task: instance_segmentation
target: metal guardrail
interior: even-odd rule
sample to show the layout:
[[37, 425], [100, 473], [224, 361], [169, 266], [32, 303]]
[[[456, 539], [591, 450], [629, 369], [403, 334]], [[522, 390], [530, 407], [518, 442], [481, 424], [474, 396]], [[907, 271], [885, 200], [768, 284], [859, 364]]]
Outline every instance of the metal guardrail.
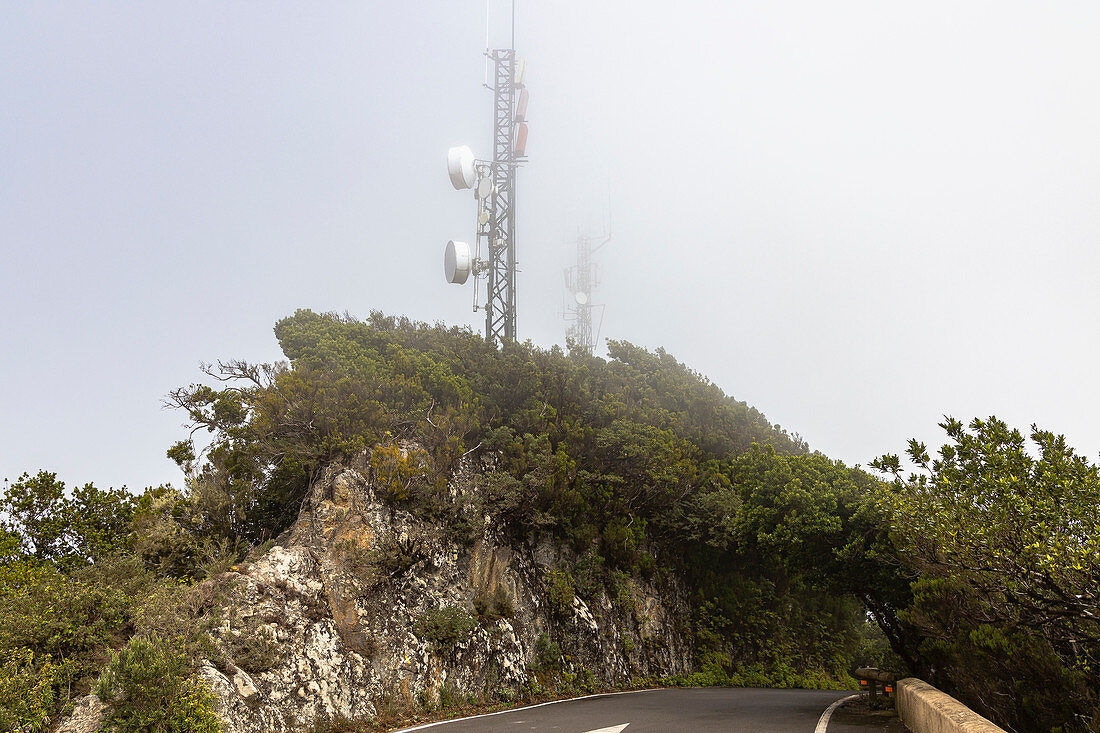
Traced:
[[875, 668], [857, 668], [851, 675], [860, 682], [860, 691], [868, 694], [871, 702], [875, 702], [880, 694], [890, 698], [894, 697], [895, 689], [898, 675]]
[[[952, 697], [919, 679], [913, 678], [898, 679], [900, 675], [875, 668], [858, 668], [852, 672], [852, 676], [859, 681], [861, 692], [867, 693], [871, 708], [892, 703], [896, 705], [899, 716], [904, 724], [915, 733], [1007, 733], [1003, 729], [974, 712]], [[879, 703], [879, 696], [884, 696], [887, 700]]]

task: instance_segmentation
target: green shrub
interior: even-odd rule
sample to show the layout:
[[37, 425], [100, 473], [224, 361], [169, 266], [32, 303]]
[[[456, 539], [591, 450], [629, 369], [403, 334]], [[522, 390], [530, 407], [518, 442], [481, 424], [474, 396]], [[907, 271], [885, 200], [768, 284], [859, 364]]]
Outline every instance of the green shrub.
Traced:
[[64, 669], [53, 664], [49, 656], [36, 658], [30, 649], [20, 649], [5, 655], [0, 666], [0, 730], [35, 732], [44, 731], [48, 727], [55, 700], [55, 681], [64, 674]]
[[[27, 710], [39, 709], [44, 717], [53, 721], [72, 696], [85, 689], [103, 669], [104, 650], [117, 645], [131, 633], [142, 637], [177, 638], [187, 660], [213, 653], [204, 631], [212, 621], [211, 611], [217, 601], [217, 582], [211, 580], [197, 586], [185, 586], [174, 580], [156, 578], [137, 557], [111, 556], [66, 575], [48, 564], [20, 561], [0, 565], [0, 664], [4, 665], [0, 687], [0, 706], [29, 730], [35, 730], [33, 721], [25, 716]], [[0, 724], [0, 731], [13, 729]]]
[[[135, 599], [129, 589], [113, 582], [99, 565], [85, 568], [71, 575], [62, 574], [51, 565], [27, 561], [19, 561], [0, 567], [0, 664], [4, 664], [2, 696], [9, 698], [0, 705], [34, 731], [31, 710], [39, 710], [44, 718], [55, 719], [58, 709], [68, 702], [71, 689], [80, 689], [101, 670], [103, 650], [134, 621]], [[103, 568], [111, 566], [112, 562], [104, 561]], [[140, 577], [132, 585], [141, 586]], [[0, 730], [12, 730], [0, 724]]]
[[65, 571], [69, 571], [99, 560], [129, 545], [129, 526], [134, 510], [134, 497], [124, 489], [101, 490], [90, 484], [69, 489], [50, 472], [41, 470], [33, 477], [26, 473], [13, 483], [4, 482], [7, 488], [0, 494], [0, 525], [15, 539], [17, 552], [40, 561], [48, 562]]
[[443, 686], [440, 690], [439, 697], [439, 708], [444, 711], [456, 708], [462, 705], [464, 701], [461, 695], [452, 685], [448, 683]]
[[514, 618], [514, 607], [510, 597], [503, 587], [498, 586], [493, 593], [483, 592], [476, 596], [473, 602], [475, 611], [480, 621], [490, 623], [503, 618]]
[[576, 593], [572, 575], [567, 571], [559, 569], [549, 571], [547, 582], [547, 598], [552, 612], [561, 617], [567, 617], [571, 612], [573, 603]]
[[428, 610], [419, 616], [414, 627], [416, 634], [432, 643], [437, 652], [445, 651], [451, 649], [458, 643], [465, 640], [476, 625], [475, 619], [463, 609], [456, 606], [448, 606], [443, 608]]
[[[442, 523], [444, 531], [449, 539], [464, 547], [471, 547], [484, 535], [485, 527], [485, 508], [479, 499], [460, 495], [449, 502], [445, 499], [441, 500], [442, 505], [441, 510], [436, 516], [438, 521]], [[447, 494], [448, 489], [445, 485], [442, 493]]]
[[228, 634], [224, 637], [233, 661], [239, 668], [251, 674], [262, 673], [272, 669], [282, 660], [284, 648], [265, 627], [262, 620], [253, 615], [245, 619], [239, 635]]
[[574, 587], [577, 595], [588, 601], [595, 601], [607, 583], [607, 574], [603, 558], [593, 547], [583, 554], [574, 565], [573, 570]]
[[423, 482], [427, 469], [427, 452], [420, 450], [405, 450], [396, 444], [392, 443], [387, 445], [378, 445], [373, 448], [370, 458], [370, 474], [374, 490], [385, 500], [398, 503], [408, 500], [414, 483]]
[[375, 547], [365, 552], [354, 542], [345, 542], [340, 547], [344, 552], [346, 561], [352, 570], [358, 572], [368, 585], [375, 586], [392, 582], [405, 574], [417, 563], [425, 557], [425, 552], [422, 544], [418, 539], [411, 537], [403, 539], [391, 535], [377, 543]]
[[146, 638], [134, 637], [124, 648], [114, 655], [96, 686], [96, 695], [112, 706], [106, 722], [106, 729], [115, 733], [214, 733], [222, 729], [213, 709], [214, 696], [203, 682], [192, 675], [189, 660], [180, 640], [152, 635]]
[[631, 582], [630, 576], [618, 570], [614, 570], [610, 573], [609, 590], [609, 594], [612, 601], [617, 607], [624, 610], [633, 611], [635, 606], [634, 601], [634, 594]]
[[619, 567], [629, 569], [634, 567], [638, 559], [638, 533], [625, 519], [617, 518], [611, 521], [605, 526], [601, 536], [601, 545], [608, 560]]
[[417, 692], [417, 704], [421, 711], [425, 713], [433, 713], [435, 710], [435, 705], [429, 690], [428, 688], [423, 688]]
[[550, 640], [547, 634], [543, 633], [536, 639], [534, 660], [533, 665], [533, 671], [538, 672], [543, 672], [556, 671], [560, 670], [562, 655], [562, 650], [558, 644]]

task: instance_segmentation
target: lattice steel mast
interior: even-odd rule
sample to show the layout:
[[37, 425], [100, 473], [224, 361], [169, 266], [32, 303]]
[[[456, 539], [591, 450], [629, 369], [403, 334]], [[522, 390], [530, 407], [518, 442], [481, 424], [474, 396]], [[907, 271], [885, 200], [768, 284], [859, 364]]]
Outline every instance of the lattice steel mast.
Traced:
[[591, 354], [595, 349], [599, 334], [599, 328], [593, 330], [593, 311], [598, 308], [601, 312], [601, 324], [605, 305], [592, 303], [593, 291], [599, 284], [598, 266], [592, 260], [593, 253], [610, 241], [610, 235], [593, 248], [591, 237], [580, 235], [577, 240], [577, 264], [565, 271], [566, 287], [572, 295], [572, 302], [566, 305], [565, 320], [570, 323], [566, 332], [567, 338], [571, 339], [576, 346]]
[[488, 225], [484, 234], [487, 241], [487, 293], [485, 305], [485, 338], [498, 345], [516, 339], [515, 277], [516, 273], [515, 246], [515, 194], [517, 161], [516, 138], [516, 57], [514, 49], [493, 50], [490, 55], [494, 65], [494, 141], [491, 173], [493, 184]]
[[[474, 310], [485, 309], [485, 338], [498, 346], [517, 339], [516, 292], [516, 176], [518, 167], [524, 162], [527, 137], [526, 113], [528, 93], [525, 87], [525, 63], [516, 54], [514, 47], [514, 15], [513, 11], [513, 48], [485, 51], [493, 67], [493, 156], [491, 161], [476, 160], [468, 147], [451, 148], [448, 154], [448, 172], [455, 189], [475, 188], [478, 210], [475, 252], [471, 254], [469, 246], [462, 242], [451, 240], [448, 244], [445, 257], [445, 274], [450, 283], [463, 284], [472, 273], [475, 279]], [[481, 278], [487, 282], [484, 306], [477, 305]]]

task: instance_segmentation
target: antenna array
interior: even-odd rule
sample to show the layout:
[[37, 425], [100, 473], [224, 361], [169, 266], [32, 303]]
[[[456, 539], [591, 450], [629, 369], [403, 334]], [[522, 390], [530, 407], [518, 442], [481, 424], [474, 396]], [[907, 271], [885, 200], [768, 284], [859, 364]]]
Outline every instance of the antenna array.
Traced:
[[[528, 130], [526, 120], [528, 93], [525, 85], [526, 63], [510, 48], [485, 52], [493, 67], [494, 124], [493, 137], [493, 156], [491, 161], [477, 160], [468, 147], [451, 148], [448, 152], [448, 173], [455, 189], [473, 189], [477, 200], [477, 230], [474, 254], [466, 243], [452, 240], [447, 246], [445, 254], [445, 276], [449, 283], [464, 284], [470, 274], [474, 275], [474, 311], [485, 310], [485, 339], [499, 346], [516, 338], [516, 227], [515, 214], [517, 169], [524, 161]], [[486, 286], [484, 306], [477, 305], [482, 279]]]
[[567, 304], [564, 317], [569, 324], [566, 332], [567, 338], [572, 340], [576, 346], [590, 354], [594, 352], [599, 336], [599, 327], [593, 332], [593, 310], [599, 307], [601, 314], [601, 328], [605, 305], [592, 303], [592, 293], [599, 283], [598, 266], [592, 261], [592, 254], [610, 241], [610, 235], [594, 248], [591, 237], [580, 235], [577, 240], [577, 264], [565, 270], [565, 286], [572, 296], [572, 302]]

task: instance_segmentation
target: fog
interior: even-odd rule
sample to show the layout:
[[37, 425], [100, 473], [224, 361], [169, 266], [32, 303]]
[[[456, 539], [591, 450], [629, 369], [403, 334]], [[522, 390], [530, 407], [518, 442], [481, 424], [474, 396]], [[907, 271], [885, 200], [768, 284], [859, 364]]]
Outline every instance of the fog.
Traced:
[[[915, 436], [936, 443], [940, 418], [996, 415], [1021, 428], [1038, 422], [1095, 460], [1100, 448], [1096, 282], [1100, 236], [1100, 5], [1093, 2], [835, 2], [520, 2], [515, 17], [517, 52], [528, 60], [530, 139], [518, 186], [518, 334], [542, 346], [565, 342], [563, 269], [571, 264], [577, 234], [613, 236], [597, 256], [603, 280], [593, 300], [607, 306], [601, 336], [664, 349], [831, 457], [862, 464]], [[444, 164], [447, 147], [464, 143], [489, 156], [492, 96], [483, 87], [486, 3], [443, 0], [413, 3], [31, 3], [6, 5], [0, 29], [0, 479], [46, 467], [68, 482], [137, 488], [182, 479], [163, 451], [184, 435], [183, 416], [161, 409], [167, 391], [200, 378], [199, 361], [281, 358], [270, 327], [299, 307], [365, 316], [372, 310], [483, 329], [469, 288], [444, 284], [441, 261], [446, 240], [473, 236], [475, 201], [449, 185]], [[509, 44], [508, 3], [490, 2], [491, 46]]]

